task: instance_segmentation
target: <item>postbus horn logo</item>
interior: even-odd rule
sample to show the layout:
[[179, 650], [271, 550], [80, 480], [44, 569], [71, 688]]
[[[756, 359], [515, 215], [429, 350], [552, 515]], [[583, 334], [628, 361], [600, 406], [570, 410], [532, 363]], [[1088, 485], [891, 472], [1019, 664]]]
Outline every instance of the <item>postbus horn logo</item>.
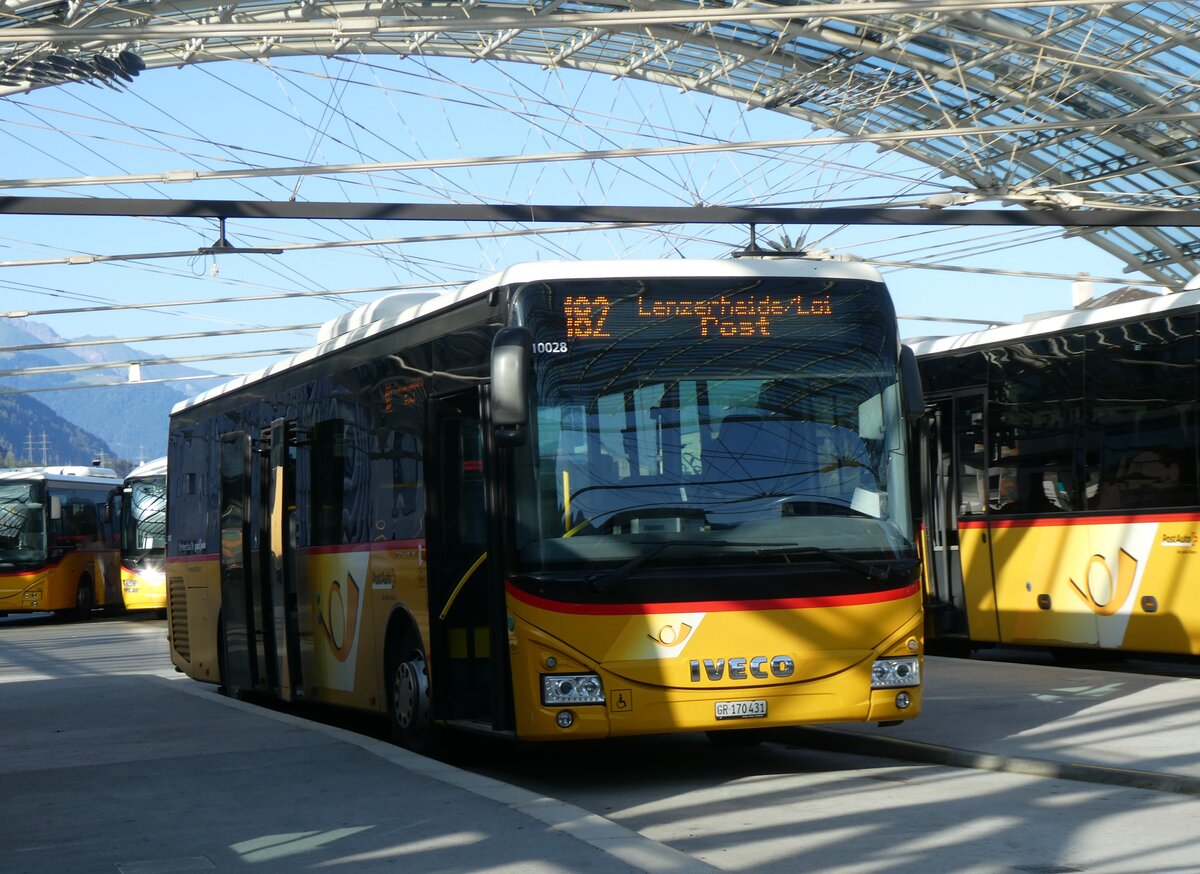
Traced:
[[317, 599], [317, 621], [333, 654], [338, 661], [345, 662], [353, 648], [358, 614], [359, 587], [352, 574], [347, 573], [346, 582], [347, 595], [343, 599], [342, 584], [336, 579], [330, 584], [327, 600], [327, 611], [322, 611], [318, 594]]
[[1118, 550], [1116, 581], [1104, 556], [1095, 553], [1089, 560], [1085, 571], [1084, 582], [1081, 586], [1072, 576], [1069, 580], [1073, 588], [1088, 607], [1098, 615], [1107, 616], [1115, 614], [1126, 602], [1132, 590], [1139, 562], [1123, 548]]

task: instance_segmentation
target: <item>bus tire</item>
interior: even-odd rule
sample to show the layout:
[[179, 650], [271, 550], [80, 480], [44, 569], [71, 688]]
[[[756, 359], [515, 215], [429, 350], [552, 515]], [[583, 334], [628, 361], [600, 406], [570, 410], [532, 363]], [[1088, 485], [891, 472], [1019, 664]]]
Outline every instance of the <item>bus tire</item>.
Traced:
[[76, 602], [73, 612], [74, 615], [80, 618], [88, 618], [95, 607], [95, 592], [93, 579], [87, 574], [81, 577], [77, 587]]
[[437, 732], [433, 723], [427, 659], [419, 638], [413, 630], [402, 632], [399, 646], [388, 646], [387, 686], [389, 733], [393, 742], [420, 754], [431, 755], [437, 748]]

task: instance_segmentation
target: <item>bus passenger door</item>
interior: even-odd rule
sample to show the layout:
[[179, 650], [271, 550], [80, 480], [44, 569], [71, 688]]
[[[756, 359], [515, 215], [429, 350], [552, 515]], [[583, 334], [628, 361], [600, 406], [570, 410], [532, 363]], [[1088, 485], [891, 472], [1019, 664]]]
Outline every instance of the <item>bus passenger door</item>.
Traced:
[[219, 507], [221, 618], [219, 638], [220, 681], [226, 694], [235, 697], [254, 691], [259, 679], [259, 670], [252, 565], [250, 513], [251, 505], [251, 439], [248, 434], [237, 432], [222, 435], [220, 442]]
[[277, 418], [263, 434], [263, 449], [259, 499], [259, 587], [262, 595], [264, 643], [267, 680], [272, 692], [283, 700], [289, 701], [302, 696], [302, 688], [297, 581], [295, 562], [296, 525], [295, 518], [295, 482], [297, 435], [295, 423]]
[[480, 391], [473, 390], [431, 399], [430, 446], [435, 453], [427, 470], [429, 493], [429, 571], [431, 679], [434, 718], [471, 723], [490, 728], [494, 726], [495, 659], [506, 659], [506, 649], [495, 644], [494, 627], [496, 597], [489, 584], [488, 527], [492, 514], [488, 511], [484, 435], [480, 417]]
[[929, 608], [935, 637], [947, 642], [967, 637], [976, 642], [997, 640], [990, 532], [985, 514], [988, 493], [988, 475], [985, 449], [984, 394], [972, 393], [934, 401], [926, 450], [928, 492], [925, 499], [926, 536], [930, 554]]

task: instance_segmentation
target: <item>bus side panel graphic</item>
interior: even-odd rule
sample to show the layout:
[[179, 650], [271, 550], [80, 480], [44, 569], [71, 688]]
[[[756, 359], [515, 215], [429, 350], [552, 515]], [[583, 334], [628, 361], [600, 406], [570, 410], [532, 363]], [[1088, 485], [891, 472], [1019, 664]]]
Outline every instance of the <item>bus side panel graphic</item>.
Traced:
[[1188, 596], [1183, 590], [1196, 552], [1193, 542], [1195, 524], [1115, 519], [1089, 523], [1072, 519], [1072, 524], [1016, 523], [993, 525], [991, 539], [1000, 640], [1014, 644], [1076, 645], [1151, 651], [1195, 652], [1199, 629], [1186, 627], [1176, 614]]

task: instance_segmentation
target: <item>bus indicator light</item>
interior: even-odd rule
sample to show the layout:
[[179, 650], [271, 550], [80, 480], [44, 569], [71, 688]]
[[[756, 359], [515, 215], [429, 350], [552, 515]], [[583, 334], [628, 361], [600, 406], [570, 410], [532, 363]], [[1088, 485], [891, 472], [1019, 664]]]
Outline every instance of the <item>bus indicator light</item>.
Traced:
[[875, 662], [872, 669], [872, 689], [896, 687], [920, 686], [921, 682], [920, 667], [918, 658], [892, 658], [890, 659], [880, 659]]
[[543, 704], [550, 706], [557, 704], [603, 704], [605, 700], [603, 685], [599, 677], [594, 674], [558, 674], [556, 675], [542, 675], [542, 692]]

